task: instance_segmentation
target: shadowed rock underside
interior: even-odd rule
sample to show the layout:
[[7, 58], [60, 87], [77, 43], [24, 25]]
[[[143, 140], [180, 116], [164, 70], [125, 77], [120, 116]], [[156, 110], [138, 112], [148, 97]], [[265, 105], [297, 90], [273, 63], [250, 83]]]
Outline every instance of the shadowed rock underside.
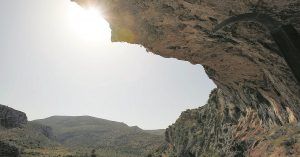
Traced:
[[184, 112], [174, 125], [169, 127], [166, 133], [166, 139], [168, 143], [155, 153], [158, 155], [185, 157], [212, 156], [295, 156], [300, 155], [299, 148], [299, 128], [298, 123], [300, 119], [300, 87], [283, 58], [278, 55], [278, 48], [265, 28], [256, 23], [238, 23], [225, 28], [219, 33], [212, 33], [213, 27], [230, 16], [250, 12], [260, 12], [270, 16], [284, 24], [292, 24], [299, 32], [300, 28], [300, 0], [239, 0], [144, 0], [73, 0], [83, 6], [98, 6], [102, 11], [112, 30], [112, 41], [119, 42], [125, 42], [143, 45], [148, 51], [164, 57], [170, 57], [188, 61], [193, 64], [199, 64], [203, 65], [208, 76], [214, 81], [218, 88], [213, 91], [207, 104], [200, 108]]

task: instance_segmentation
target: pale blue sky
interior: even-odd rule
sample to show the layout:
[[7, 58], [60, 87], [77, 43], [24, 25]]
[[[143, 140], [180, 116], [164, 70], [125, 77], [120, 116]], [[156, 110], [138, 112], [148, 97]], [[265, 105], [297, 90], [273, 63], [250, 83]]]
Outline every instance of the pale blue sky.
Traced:
[[81, 32], [79, 25], [73, 16], [81, 16], [70, 12], [76, 6], [68, 0], [1, 0], [0, 5], [0, 85], [0, 104], [4, 104], [22, 111], [26, 112], [30, 120], [44, 118], [54, 115], [89, 115], [116, 121], [124, 122], [130, 125], [137, 125], [144, 129], [152, 129], [165, 128], [176, 121], [182, 111], [191, 108], [195, 108], [205, 104], [211, 90], [216, 86], [208, 78], [201, 66], [174, 59], [168, 59], [146, 52], [144, 48], [137, 45], [131, 45], [124, 43], [110, 43], [109, 38], [110, 31], [107, 24], [99, 19], [98, 27], [91, 27], [88, 32]]

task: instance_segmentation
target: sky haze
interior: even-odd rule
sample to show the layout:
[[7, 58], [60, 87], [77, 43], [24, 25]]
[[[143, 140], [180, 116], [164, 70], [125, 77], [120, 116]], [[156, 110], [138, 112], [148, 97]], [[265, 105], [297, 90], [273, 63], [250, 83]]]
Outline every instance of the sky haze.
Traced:
[[167, 59], [148, 52], [142, 46], [123, 43], [110, 43], [110, 27], [99, 15], [99, 22], [89, 18], [95, 13], [80, 11], [77, 5], [67, 0], [8, 0], [0, 2], [0, 35], [0, 103], [25, 112], [30, 120], [44, 118], [55, 115], [88, 115], [115, 121], [123, 122], [129, 125], [137, 125], [144, 129], [154, 129], [165, 128], [176, 121], [182, 111], [191, 108], [196, 108], [206, 103], [210, 92], [215, 86], [208, 78], [201, 66], [174, 59]]

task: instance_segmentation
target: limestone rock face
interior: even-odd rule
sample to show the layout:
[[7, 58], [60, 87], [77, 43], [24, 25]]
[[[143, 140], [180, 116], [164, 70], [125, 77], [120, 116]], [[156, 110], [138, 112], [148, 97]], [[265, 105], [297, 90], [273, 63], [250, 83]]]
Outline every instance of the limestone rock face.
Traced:
[[[291, 23], [299, 32], [300, 28], [300, 0], [242, 0], [238, 1], [234, 0], [122, 0], [72, 0], [83, 6], [98, 6], [109, 23], [112, 30], [112, 41], [133, 43], [143, 45], [148, 51], [164, 57], [170, 57], [188, 61], [193, 64], [199, 64], [203, 65], [209, 77], [214, 81], [218, 88], [213, 91], [207, 104], [201, 108], [185, 112], [181, 116], [176, 123], [169, 128], [166, 133], [166, 138], [169, 144], [165, 150], [169, 156], [192, 157], [215, 155], [220, 156], [242, 156], [246, 155], [255, 156], [260, 153], [265, 152], [271, 153], [272, 149], [266, 142], [275, 140], [282, 130], [281, 126], [285, 129], [297, 130], [297, 124], [300, 119], [300, 84], [296, 80], [282, 57], [277, 54], [279, 50], [266, 29], [257, 23], [239, 23], [225, 28], [220, 32], [216, 34], [211, 31], [218, 23], [231, 16], [249, 12], [258, 12], [267, 14], [284, 24]], [[299, 146], [297, 140], [300, 132], [286, 131], [286, 133], [296, 133], [295, 141], [291, 138], [293, 151], [284, 147], [275, 156], [285, 156], [287, 152], [294, 156], [297, 152], [294, 147]], [[273, 129], [279, 132], [275, 137], [271, 136]], [[257, 137], [259, 136], [270, 136], [267, 140]]]
[[27, 122], [27, 118], [26, 114], [22, 112], [0, 104], [0, 126], [6, 128], [13, 128], [21, 126], [22, 124], [26, 124]]
[[[268, 114], [266, 110], [269, 109], [264, 105], [270, 105], [264, 100], [259, 104], [253, 104], [256, 106], [263, 106], [265, 107], [258, 108], [247, 106], [245, 110], [240, 110], [242, 104], [232, 104], [221, 90], [217, 89], [211, 93], [210, 98], [205, 106], [196, 109], [184, 111], [174, 125], [169, 127], [166, 132], [166, 141], [171, 144], [156, 151], [153, 156], [159, 157], [162, 154], [171, 157], [189, 157], [212, 156], [264, 156], [300, 156], [300, 126], [292, 124], [276, 124], [276, 117], [274, 120], [267, 118]], [[257, 96], [255, 92], [250, 94], [255, 100]]]

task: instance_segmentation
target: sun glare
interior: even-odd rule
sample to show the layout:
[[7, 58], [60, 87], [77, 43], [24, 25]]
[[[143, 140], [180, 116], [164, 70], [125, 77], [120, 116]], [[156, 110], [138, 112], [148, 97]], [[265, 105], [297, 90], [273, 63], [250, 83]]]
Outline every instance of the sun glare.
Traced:
[[108, 22], [103, 18], [101, 14], [98, 10], [94, 8], [90, 8], [86, 9], [81, 7], [76, 4], [71, 4], [69, 10], [69, 19], [70, 23], [69, 23], [72, 30], [73, 31], [78, 35], [78, 37], [88, 41], [95, 41], [108, 42], [110, 41], [111, 31]]

